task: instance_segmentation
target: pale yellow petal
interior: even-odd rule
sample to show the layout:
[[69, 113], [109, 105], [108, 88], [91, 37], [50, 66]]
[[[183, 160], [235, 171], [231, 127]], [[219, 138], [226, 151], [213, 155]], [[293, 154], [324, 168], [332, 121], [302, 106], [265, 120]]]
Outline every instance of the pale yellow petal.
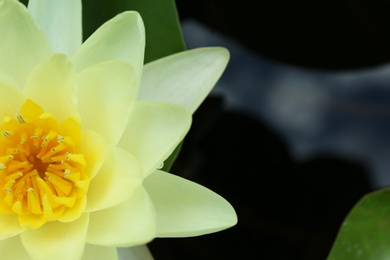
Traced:
[[14, 236], [19, 234], [23, 232], [25, 228], [20, 227], [17, 215], [13, 214], [0, 214], [0, 240]]
[[93, 244], [105, 246], [124, 246], [122, 247], [144, 244], [148, 242], [154, 238], [156, 229], [155, 222], [155, 214], [153, 205], [148, 195], [141, 185], [137, 190], [128, 200], [112, 208], [90, 213], [90, 223], [88, 233], [87, 242]]
[[100, 63], [109, 60], [122, 60], [131, 64], [134, 68], [137, 75], [137, 79], [141, 78], [143, 65], [145, 41], [145, 36], [144, 27], [142, 19], [138, 13], [133, 11], [127, 11], [118, 15], [104, 24], [93, 33], [82, 45], [75, 53], [72, 59], [78, 72], [92, 65]]
[[126, 248], [118, 248], [118, 250], [119, 260], [128, 260], [132, 259], [137, 260], [152, 260], [154, 259], [150, 251], [146, 245], [139, 245], [141, 246], [137, 246]]
[[138, 163], [134, 157], [126, 151], [117, 147], [112, 147], [106, 158], [104, 163], [98, 173], [91, 182], [87, 195], [88, 199], [87, 211], [95, 211], [115, 206], [129, 199], [136, 189], [142, 182], [143, 179], [142, 172]]
[[70, 223], [51, 222], [46, 224], [37, 230], [28, 230], [21, 234], [21, 240], [25, 248], [33, 259], [50, 260], [54, 259], [59, 260], [80, 259], [83, 254], [85, 245], [86, 235], [88, 224], [88, 214], [85, 214], [75, 221]]
[[24, 94], [42, 107], [47, 112], [55, 116], [57, 120], [61, 121], [68, 117], [77, 115], [75, 95], [75, 74], [72, 65], [64, 54], [55, 54], [50, 59], [50, 60], [35, 68], [26, 81], [26, 85], [23, 91]]
[[144, 185], [154, 204], [156, 209], [157, 219], [157, 237], [179, 237], [196, 236], [219, 231], [231, 227], [237, 223], [237, 217], [233, 208], [227, 201], [217, 194], [200, 185], [169, 173], [161, 171], [157, 171], [144, 180]]
[[108, 146], [104, 138], [100, 135], [94, 132], [90, 131], [83, 131], [82, 134], [80, 149], [80, 153], [85, 156], [86, 163], [86, 167], [85, 171], [89, 178], [93, 179], [103, 164], [108, 150]]
[[1, 122], [3, 120], [5, 116], [10, 116], [12, 117], [16, 115], [22, 105], [24, 101], [24, 98], [20, 91], [13, 87], [4, 84], [0, 82], [0, 118]]
[[133, 154], [141, 164], [145, 176], [149, 174], [159, 167], [164, 160], [168, 157], [184, 137], [188, 131], [191, 123], [191, 116], [185, 109], [177, 105], [170, 103], [140, 101], [136, 101], [134, 105], [124, 133], [118, 145]]
[[[116, 260], [118, 259], [118, 255], [116, 247], [104, 247], [95, 245], [87, 244], [86, 245], [84, 255], [83, 254], [82, 260]], [[129, 260], [131, 259], [127, 259], [125, 260]]]
[[80, 73], [77, 77], [78, 88], [77, 92], [78, 102], [78, 106], [84, 129], [92, 130], [100, 134], [111, 144], [116, 144], [120, 138], [126, 125], [132, 103], [136, 99], [137, 95], [136, 75], [132, 66], [125, 62], [121, 61], [108, 61], [90, 67]]
[[82, 42], [81, 0], [29, 0], [28, 5], [29, 11], [45, 34], [55, 52], [64, 53], [70, 56], [79, 48]]
[[19, 235], [14, 237], [3, 240], [0, 240], [0, 245], [1, 259], [8, 260], [32, 260], [32, 259], [24, 248], [24, 247], [21, 242]]
[[22, 89], [25, 81], [31, 70], [38, 64], [48, 59], [51, 54], [51, 49], [49, 44], [44, 35], [27, 11], [26, 7], [14, 0], [2, 0], [0, 3], [0, 35], [2, 36], [0, 42], [0, 72], [0, 81], [10, 84], [17, 88]]
[[142, 81], [139, 93], [139, 99], [148, 100], [153, 100], [170, 102], [178, 104], [182, 106], [192, 113], [196, 110], [206, 97], [219, 79], [228, 63], [229, 57], [229, 53], [226, 49], [218, 47], [210, 47], [208, 48], [203, 48], [186, 51], [163, 58], [147, 64], [144, 68]]

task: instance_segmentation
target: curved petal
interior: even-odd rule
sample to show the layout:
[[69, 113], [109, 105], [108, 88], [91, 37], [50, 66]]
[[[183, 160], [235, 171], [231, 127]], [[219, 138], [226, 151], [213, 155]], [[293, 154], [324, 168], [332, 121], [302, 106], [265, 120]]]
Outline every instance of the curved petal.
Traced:
[[90, 222], [87, 239], [88, 243], [105, 246], [130, 246], [144, 244], [148, 242], [154, 238], [156, 229], [155, 222], [155, 214], [153, 205], [148, 195], [142, 186], [137, 189], [137, 190], [128, 200], [112, 208], [100, 211], [90, 213]]
[[164, 160], [169, 156], [184, 137], [190, 128], [191, 120], [190, 114], [183, 108], [177, 105], [170, 103], [140, 101], [136, 101], [133, 106], [132, 113], [128, 121], [127, 126], [118, 145], [131, 153], [139, 160], [145, 176], [149, 174], [159, 167]]
[[86, 167], [85, 171], [89, 178], [93, 179], [103, 164], [107, 153], [108, 146], [104, 138], [98, 134], [94, 132], [90, 131], [83, 131], [82, 134], [80, 149], [80, 154], [84, 154], [86, 162]]
[[217, 194], [200, 185], [169, 173], [161, 171], [157, 171], [144, 180], [144, 185], [155, 206], [157, 215], [157, 237], [184, 237], [201, 235], [219, 231], [231, 227], [237, 223], [237, 217], [233, 208], [227, 201]]
[[136, 260], [152, 260], [154, 259], [150, 251], [146, 245], [141, 245], [143, 246], [138, 246], [127, 248], [118, 248], [118, 252], [119, 258], [121, 260], [127, 260], [131, 259]]
[[68, 117], [77, 115], [75, 95], [75, 76], [72, 64], [69, 61], [65, 55], [61, 54], [56, 54], [51, 57], [49, 61], [37, 66], [30, 75], [26, 81], [26, 85], [23, 91], [24, 94], [32, 99], [40, 105], [45, 111], [50, 113], [56, 117], [60, 121], [61, 121]]
[[50, 222], [36, 230], [28, 230], [20, 235], [22, 243], [27, 251], [32, 257], [34, 259], [54, 259], [59, 260], [80, 259], [83, 254], [88, 224], [88, 214], [85, 214], [75, 221], [70, 223]]
[[127, 11], [118, 15], [104, 24], [89, 37], [76, 52], [72, 58], [78, 72], [89, 66], [109, 60], [122, 60], [131, 64], [134, 68], [137, 74], [138, 84], [141, 77], [143, 64], [145, 43], [145, 35], [143, 22], [139, 14], [133, 11]]
[[1, 258], [4, 259], [15, 259], [32, 260], [22, 244], [18, 235], [14, 237], [3, 240], [0, 240], [0, 246]]
[[2, 120], [7, 116], [15, 116], [16, 114], [20, 109], [24, 101], [24, 98], [20, 91], [13, 87], [0, 83], [0, 120]]
[[94, 211], [104, 209], [118, 205], [128, 199], [142, 182], [142, 172], [138, 163], [133, 156], [126, 151], [118, 147], [112, 147], [112, 150], [108, 154], [104, 163], [95, 178], [91, 181], [87, 196], [88, 198], [87, 211]]
[[121, 61], [109, 61], [89, 67], [81, 72], [77, 77], [78, 89], [77, 88], [78, 106], [84, 128], [95, 131], [102, 135], [110, 143], [115, 145], [120, 138], [126, 125], [132, 103], [136, 99], [137, 95], [136, 75], [132, 66], [125, 62]]
[[86, 244], [84, 255], [83, 254], [82, 260], [117, 260], [118, 258], [118, 253], [116, 247], [104, 247], [88, 244]]
[[15, 236], [23, 232], [25, 228], [20, 227], [17, 215], [13, 214], [0, 214], [0, 240], [2, 240], [10, 237]]
[[[0, 81], [11, 84], [15, 87], [22, 88], [26, 79], [32, 68], [50, 57], [51, 53], [50, 46], [44, 35], [40, 30], [24, 6], [17, 1], [13, 0], [2, 0], [0, 3], [0, 33], [1, 37], [0, 46], [1, 53], [0, 56], [0, 71], [5, 72], [0, 75]], [[8, 76], [5, 78], [2, 76]]]
[[82, 31], [81, 8], [81, 0], [58, 0], [54, 1], [50, 0], [29, 0], [28, 5], [28, 10], [37, 22], [45, 34], [55, 52], [64, 53], [70, 56], [79, 48], [82, 42]]
[[143, 76], [139, 93], [139, 99], [146, 100], [152, 100], [170, 102], [178, 104], [182, 106], [192, 113], [196, 110], [206, 97], [219, 79], [228, 63], [229, 57], [229, 52], [224, 48], [214, 47], [203, 48], [186, 51], [166, 57], [150, 63], [144, 66]]

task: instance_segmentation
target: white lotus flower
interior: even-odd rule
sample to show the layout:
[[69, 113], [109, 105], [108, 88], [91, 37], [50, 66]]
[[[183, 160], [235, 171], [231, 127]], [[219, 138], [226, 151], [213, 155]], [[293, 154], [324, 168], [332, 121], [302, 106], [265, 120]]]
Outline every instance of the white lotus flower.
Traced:
[[183, 139], [191, 124], [191, 114], [199, 105], [222, 73], [228, 60], [228, 52], [221, 48], [209, 48], [183, 52], [143, 66], [145, 37], [142, 19], [137, 12], [123, 12], [102, 26], [81, 45], [81, 0], [29, 0], [29, 11], [16, 0], [0, 0], [0, 109], [0, 186], [0, 255], [5, 259], [118, 259], [116, 247], [127, 247], [144, 244], [156, 237], [173, 237], [194, 236], [218, 231], [234, 225], [237, 220], [234, 210], [229, 203], [213, 192], [190, 181], [157, 169]]

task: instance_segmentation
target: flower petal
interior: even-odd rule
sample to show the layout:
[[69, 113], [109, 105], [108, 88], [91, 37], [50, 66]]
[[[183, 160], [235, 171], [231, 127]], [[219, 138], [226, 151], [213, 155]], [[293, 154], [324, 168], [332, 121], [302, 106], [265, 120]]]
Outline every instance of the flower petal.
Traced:
[[83, 254], [82, 260], [116, 260], [118, 259], [118, 255], [117, 248], [115, 247], [104, 247], [88, 244], [86, 244], [84, 255]]
[[15, 116], [16, 114], [20, 109], [24, 101], [24, 98], [20, 91], [13, 87], [0, 83], [0, 120], [2, 120], [7, 116]]
[[0, 240], [0, 245], [1, 259], [16, 259], [31, 260], [31, 258], [25, 249], [20, 240], [20, 236], [17, 236], [3, 240]]
[[20, 227], [17, 215], [13, 214], [0, 214], [0, 240], [14, 236], [19, 234], [23, 232], [25, 228]]
[[64, 54], [54, 54], [47, 63], [46, 62], [35, 68], [26, 81], [26, 85], [23, 93], [41, 106], [45, 111], [50, 113], [56, 117], [60, 121], [61, 121], [70, 116], [77, 115], [76, 102], [74, 92], [75, 94], [75, 74], [72, 65]]
[[142, 260], [152, 260], [154, 259], [151, 253], [146, 245], [141, 245], [143, 246], [138, 246], [127, 248], [118, 248], [118, 252], [119, 258], [121, 260], [127, 260], [132, 259], [137, 260], [135, 259]]
[[97, 132], [103, 136], [110, 144], [117, 144], [125, 128], [130, 111], [131, 104], [136, 99], [137, 95], [136, 75], [132, 66], [125, 62], [121, 61], [108, 61], [89, 67], [81, 72], [77, 77], [78, 88], [77, 93], [79, 110], [83, 123], [83, 127]]
[[137, 190], [128, 200], [114, 207], [104, 210], [90, 213], [90, 222], [87, 239], [88, 243], [105, 246], [124, 246], [122, 247], [144, 244], [148, 242], [155, 237], [156, 226], [155, 225], [155, 214], [153, 205], [148, 195], [142, 186], [137, 189]]
[[179, 237], [196, 236], [219, 231], [230, 227], [236, 224], [237, 220], [236, 214], [233, 208], [227, 201], [217, 194], [200, 185], [169, 173], [161, 171], [157, 171], [144, 180], [144, 185], [150, 196], [155, 206], [157, 214], [157, 237]]
[[29, 0], [28, 5], [28, 10], [37, 22], [45, 34], [55, 52], [65, 53], [70, 56], [79, 48], [82, 42], [82, 31], [81, 8], [81, 0], [58, 0], [54, 1], [50, 0]]
[[57, 260], [80, 259], [84, 251], [86, 235], [88, 224], [88, 214], [85, 214], [75, 221], [70, 223], [50, 222], [36, 230], [27, 230], [20, 235], [22, 243], [27, 251], [33, 259], [55, 259]]
[[142, 172], [138, 163], [133, 156], [126, 151], [118, 147], [112, 147], [111, 151], [107, 156], [103, 165], [96, 176], [91, 182], [88, 192], [88, 200], [87, 211], [94, 211], [112, 207], [121, 203], [128, 199], [142, 182]]
[[184, 137], [189, 129], [191, 122], [191, 116], [185, 109], [175, 104], [169, 103], [142, 101], [135, 101], [127, 126], [118, 145], [131, 153], [139, 160], [145, 176], [149, 174], [159, 167], [164, 160], [169, 156]]
[[78, 198], [74, 206], [70, 208], [67, 208], [64, 213], [58, 220], [61, 222], [66, 222], [64, 223], [71, 222], [72, 222], [79, 218], [83, 213], [85, 210], [87, 204], [87, 200], [86, 195], [84, 195], [80, 198]]
[[17, 1], [13, 0], [2, 0], [0, 3], [0, 34], [2, 37], [0, 43], [1, 56], [0, 61], [0, 71], [4, 73], [0, 73], [0, 81], [12, 85], [21, 89], [23, 86], [26, 79], [32, 68], [50, 57], [51, 53], [50, 46], [44, 35], [39, 29], [35, 22], [29, 14], [24, 6]]
[[182, 106], [192, 113], [196, 110], [206, 97], [219, 79], [228, 63], [229, 57], [229, 52], [224, 48], [214, 47], [208, 48], [201, 48], [183, 52], [166, 57], [150, 63], [144, 66], [143, 76], [138, 99], [163, 101], [175, 103]]
[[89, 66], [109, 60], [122, 60], [131, 64], [134, 68], [137, 74], [138, 84], [141, 77], [143, 64], [145, 43], [145, 36], [144, 27], [142, 19], [138, 13], [133, 11], [127, 11], [118, 15], [104, 24], [89, 37], [75, 53], [72, 59], [76, 67], [76, 71], [80, 71]]
[[82, 134], [80, 152], [82, 154], [84, 154], [87, 165], [85, 171], [89, 178], [93, 179], [103, 164], [104, 161], [107, 154], [108, 145], [103, 137], [96, 133], [91, 131], [83, 131]]

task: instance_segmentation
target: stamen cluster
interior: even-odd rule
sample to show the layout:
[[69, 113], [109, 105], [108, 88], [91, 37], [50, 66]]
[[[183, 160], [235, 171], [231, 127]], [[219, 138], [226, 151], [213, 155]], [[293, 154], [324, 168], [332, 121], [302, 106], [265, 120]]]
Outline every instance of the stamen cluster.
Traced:
[[77, 153], [78, 145], [75, 140], [80, 135], [79, 131], [65, 135], [61, 134], [71, 127], [67, 127], [71, 120], [66, 120], [59, 125], [56, 120], [51, 114], [46, 113], [31, 100], [27, 100], [21, 109], [24, 113], [19, 114], [15, 117], [5, 117], [1, 126], [0, 147], [0, 185], [1, 189], [0, 198], [5, 202], [0, 204], [3, 208], [8, 206], [10, 210], [20, 216], [36, 218], [38, 216], [46, 221], [58, 220], [64, 213], [66, 209], [74, 206], [78, 198], [86, 192], [81, 184], [87, 179], [84, 173], [86, 162], [83, 154]]

